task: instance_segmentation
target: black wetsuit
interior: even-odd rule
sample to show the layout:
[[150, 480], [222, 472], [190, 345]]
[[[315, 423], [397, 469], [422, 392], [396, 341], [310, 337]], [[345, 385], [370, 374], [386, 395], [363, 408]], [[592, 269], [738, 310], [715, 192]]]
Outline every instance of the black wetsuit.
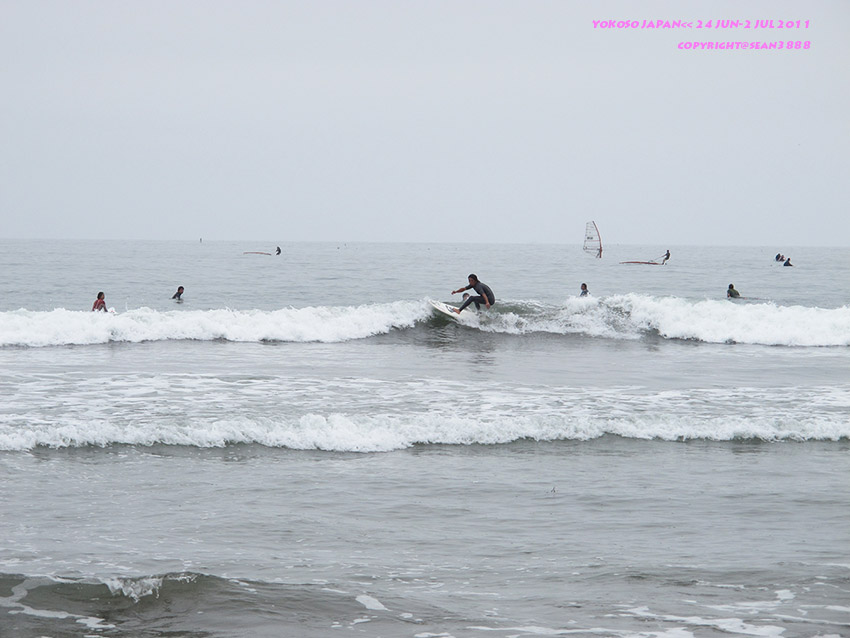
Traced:
[[459, 312], [466, 308], [470, 303], [475, 303], [476, 309], [480, 311], [480, 305], [489, 303], [492, 306], [495, 302], [495, 297], [491, 289], [485, 284], [479, 281], [474, 285], [468, 286], [463, 290], [474, 289], [478, 294], [478, 296], [471, 296], [465, 300], [459, 309]]

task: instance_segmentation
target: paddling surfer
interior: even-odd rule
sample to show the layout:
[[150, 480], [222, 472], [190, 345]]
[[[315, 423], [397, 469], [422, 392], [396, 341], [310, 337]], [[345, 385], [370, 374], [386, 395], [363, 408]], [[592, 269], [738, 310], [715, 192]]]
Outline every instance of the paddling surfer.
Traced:
[[452, 291], [451, 295], [472, 289], [479, 295], [466, 298], [460, 308], [453, 311], [459, 314], [471, 303], [475, 303], [476, 309], [480, 309], [482, 303], [489, 309], [495, 302], [495, 297], [489, 286], [479, 281], [477, 275], [471, 273], [468, 277], [469, 285]]
[[735, 289], [733, 284], [730, 283], [727, 290], [727, 298], [740, 298], [740, 293]]

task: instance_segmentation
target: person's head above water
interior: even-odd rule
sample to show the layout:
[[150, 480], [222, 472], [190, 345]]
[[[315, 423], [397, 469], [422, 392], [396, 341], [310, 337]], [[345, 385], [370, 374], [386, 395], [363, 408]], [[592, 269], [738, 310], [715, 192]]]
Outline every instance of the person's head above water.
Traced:
[[729, 289], [733, 289], [734, 287], [734, 286], [731, 282], [728, 287]]
[[476, 283], [479, 281], [477, 275], [473, 274], [469, 274], [468, 277], [468, 281], [469, 279], [470, 283]]
[[581, 285], [581, 289], [583, 290], [587, 289], [587, 285], [586, 283], [582, 283]]
[[97, 297], [97, 299], [103, 299], [105, 295], [105, 293], [104, 292], [98, 292]]

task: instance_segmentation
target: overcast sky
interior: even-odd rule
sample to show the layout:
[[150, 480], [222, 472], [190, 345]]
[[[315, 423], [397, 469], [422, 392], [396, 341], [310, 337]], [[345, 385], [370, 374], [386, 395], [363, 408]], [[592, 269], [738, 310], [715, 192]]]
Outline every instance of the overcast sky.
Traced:
[[[289, 241], [581, 242], [586, 221], [595, 219], [608, 243], [850, 246], [850, 2], [844, 0], [690, 1], [518, 0], [80, 1], [0, 0], [0, 238], [261, 239], [277, 243]], [[775, 20], [809, 21], [809, 29], [601, 29], [593, 20], [630, 20]], [[682, 50], [679, 42], [779, 42], [811, 42], [809, 50]]]

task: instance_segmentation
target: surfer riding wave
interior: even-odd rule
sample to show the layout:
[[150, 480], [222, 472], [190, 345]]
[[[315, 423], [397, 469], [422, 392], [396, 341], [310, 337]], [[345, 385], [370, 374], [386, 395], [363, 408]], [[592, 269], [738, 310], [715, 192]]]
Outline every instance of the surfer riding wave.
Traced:
[[459, 315], [470, 303], [475, 303], [476, 309], [479, 310], [482, 303], [489, 309], [495, 302], [495, 297], [489, 286], [479, 281], [477, 275], [471, 273], [468, 277], [469, 285], [452, 291], [451, 295], [472, 289], [479, 295], [466, 298], [461, 306], [455, 312]]

